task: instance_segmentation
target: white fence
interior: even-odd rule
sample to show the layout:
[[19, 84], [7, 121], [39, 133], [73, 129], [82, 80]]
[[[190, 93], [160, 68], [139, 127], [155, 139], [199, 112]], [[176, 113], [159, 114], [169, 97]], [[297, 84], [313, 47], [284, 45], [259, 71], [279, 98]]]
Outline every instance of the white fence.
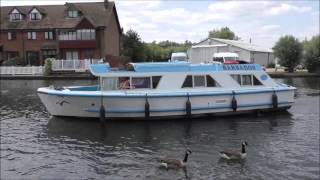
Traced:
[[0, 69], [0, 74], [3, 75], [43, 75], [44, 67], [42, 66], [31, 66], [27, 67], [9, 66], [1, 66]]
[[96, 64], [103, 63], [103, 60], [101, 59], [86, 59], [82, 60], [53, 60], [52, 63], [52, 70], [55, 71], [70, 71], [83, 72], [90, 69], [89, 68], [90, 64]]

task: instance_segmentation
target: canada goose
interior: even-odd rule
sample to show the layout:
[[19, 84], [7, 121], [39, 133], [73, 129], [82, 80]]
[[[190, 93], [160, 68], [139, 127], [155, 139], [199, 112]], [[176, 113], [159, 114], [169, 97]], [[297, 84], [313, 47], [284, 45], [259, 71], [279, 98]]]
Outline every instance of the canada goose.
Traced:
[[239, 151], [221, 151], [220, 154], [221, 158], [223, 158], [229, 160], [236, 160], [245, 159], [247, 154], [246, 151], [246, 146], [249, 144], [245, 141], [242, 142], [242, 147], [241, 152]]
[[175, 159], [164, 159], [160, 160], [160, 166], [164, 167], [168, 169], [169, 168], [181, 168], [185, 166], [187, 162], [189, 154], [193, 153], [192, 152], [191, 150], [187, 149], [185, 153], [184, 159], [183, 160]]

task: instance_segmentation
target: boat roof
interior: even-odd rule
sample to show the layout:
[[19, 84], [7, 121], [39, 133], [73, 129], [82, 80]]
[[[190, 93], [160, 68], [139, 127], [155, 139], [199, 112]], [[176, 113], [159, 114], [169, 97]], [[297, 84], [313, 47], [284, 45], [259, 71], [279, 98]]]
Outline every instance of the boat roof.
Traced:
[[143, 73], [152, 72], [201, 72], [224, 71], [261, 71], [262, 69], [259, 64], [218, 64], [214, 63], [206, 64], [191, 64], [190, 62], [186, 62], [182, 61], [183, 62], [159, 62], [153, 63], [155, 62], [141, 63], [128, 63], [129, 70], [120, 70], [112, 69], [108, 63], [104, 64], [94, 64], [90, 65], [90, 70], [93, 75], [98, 76], [105, 74], [124, 72], [139, 72]]

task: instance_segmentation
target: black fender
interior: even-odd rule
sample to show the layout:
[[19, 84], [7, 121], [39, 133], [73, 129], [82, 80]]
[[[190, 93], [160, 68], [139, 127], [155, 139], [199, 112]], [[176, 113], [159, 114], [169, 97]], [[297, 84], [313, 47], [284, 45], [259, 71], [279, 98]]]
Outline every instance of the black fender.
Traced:
[[272, 98], [272, 106], [274, 109], [278, 108], [278, 97], [275, 91], [273, 91]]
[[191, 117], [192, 113], [192, 106], [190, 101], [189, 94], [186, 96], [188, 97], [186, 103], [186, 115], [189, 117]]
[[233, 93], [232, 101], [231, 102], [231, 106], [234, 112], [237, 111], [237, 105], [238, 107], [237, 102], [237, 101], [235, 97], [235, 93], [233, 90], [232, 94]]
[[150, 116], [150, 103], [149, 105], [147, 94], [146, 96], [145, 109], [145, 118], [149, 118]]
[[105, 116], [105, 108], [102, 103], [100, 107], [99, 113], [100, 117], [99, 115], [100, 119], [100, 121], [105, 121], [106, 117]]

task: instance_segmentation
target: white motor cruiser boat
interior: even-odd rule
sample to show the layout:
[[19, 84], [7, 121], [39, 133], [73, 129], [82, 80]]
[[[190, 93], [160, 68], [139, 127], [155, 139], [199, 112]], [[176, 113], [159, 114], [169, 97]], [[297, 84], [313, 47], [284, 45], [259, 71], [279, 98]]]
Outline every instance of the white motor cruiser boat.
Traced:
[[186, 62], [167, 62], [163, 63], [130, 63], [126, 69], [122, 70], [110, 68], [108, 64], [95, 64], [91, 65], [90, 70], [93, 75], [98, 77], [99, 81], [98, 85], [94, 86], [77, 86], [57, 88], [51, 86], [39, 88], [37, 91], [42, 102], [50, 113], [55, 116], [63, 116], [105, 118], [140, 118], [155, 119], [173, 117], [188, 117], [207, 114], [225, 115], [243, 112], [286, 109], [289, 109], [294, 102], [294, 91], [296, 88], [285, 84], [274, 82], [259, 64], [193, 64]]

